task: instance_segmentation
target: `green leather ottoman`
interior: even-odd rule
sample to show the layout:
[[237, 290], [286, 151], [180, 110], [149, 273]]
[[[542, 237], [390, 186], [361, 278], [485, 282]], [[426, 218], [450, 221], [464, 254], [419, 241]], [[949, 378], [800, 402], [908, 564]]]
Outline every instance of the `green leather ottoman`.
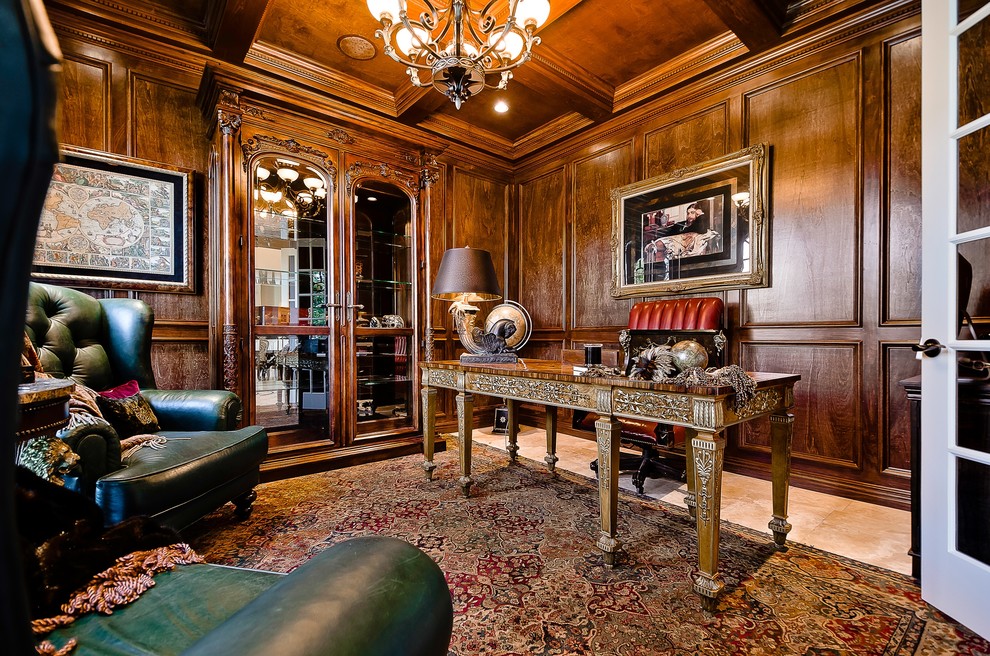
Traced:
[[238, 495], [250, 493], [259, 480], [259, 466], [266, 456], [268, 444], [266, 431], [259, 425], [237, 430], [225, 431], [162, 431], [157, 434], [167, 438], [165, 449], [141, 448], [126, 460], [123, 467], [98, 479], [94, 498], [104, 513], [105, 522], [110, 526], [134, 515], [146, 515], [178, 531]]

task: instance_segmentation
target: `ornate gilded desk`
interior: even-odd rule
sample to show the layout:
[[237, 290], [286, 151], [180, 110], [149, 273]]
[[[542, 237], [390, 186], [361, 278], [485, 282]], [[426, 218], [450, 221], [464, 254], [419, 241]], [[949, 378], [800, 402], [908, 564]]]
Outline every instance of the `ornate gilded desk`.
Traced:
[[457, 391], [458, 440], [461, 471], [460, 485], [466, 497], [470, 492], [473, 393], [505, 398], [509, 414], [508, 452], [513, 461], [517, 456], [518, 402], [535, 402], [546, 406], [547, 464], [552, 473], [555, 462], [556, 411], [558, 407], [596, 411], [602, 417], [595, 423], [598, 449], [601, 529], [597, 542], [608, 565], [613, 566], [622, 543], [616, 538], [620, 417], [653, 420], [684, 427], [687, 432], [688, 495], [685, 502], [697, 525], [699, 569], [692, 584], [707, 610], [713, 611], [724, 584], [718, 570], [719, 527], [725, 427], [769, 415], [771, 424], [773, 518], [768, 523], [778, 547], [783, 547], [791, 525], [786, 521], [793, 415], [788, 412], [794, 403], [793, 386], [801, 377], [793, 374], [750, 373], [757, 383], [755, 396], [744, 406], [736, 410], [732, 387], [680, 387], [618, 377], [600, 378], [574, 376], [572, 366], [553, 361], [522, 360], [514, 364], [462, 364], [457, 361], [421, 362], [425, 469], [427, 478], [432, 480], [437, 387]]

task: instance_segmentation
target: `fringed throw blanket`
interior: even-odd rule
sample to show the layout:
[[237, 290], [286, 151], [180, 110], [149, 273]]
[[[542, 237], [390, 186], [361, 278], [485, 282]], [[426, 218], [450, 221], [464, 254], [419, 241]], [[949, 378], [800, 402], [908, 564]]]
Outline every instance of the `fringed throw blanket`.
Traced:
[[[75, 619], [89, 612], [97, 612], [108, 616], [114, 609], [132, 602], [148, 589], [154, 585], [153, 576], [160, 572], [172, 570], [179, 565], [200, 563], [204, 560], [183, 542], [170, 545], [131, 553], [117, 559], [114, 565], [96, 575], [86, 587], [73, 594], [61, 608], [62, 614], [49, 618], [32, 620], [32, 629], [35, 635], [40, 636], [72, 623]], [[38, 644], [36, 649], [39, 654], [59, 656], [70, 653], [77, 643], [73, 637], [62, 648], [56, 648], [48, 639]]]
[[656, 380], [660, 383], [682, 385], [688, 387], [718, 387], [727, 386], [732, 387], [735, 393], [733, 404], [736, 412], [742, 410], [754, 397], [756, 390], [756, 381], [737, 365], [729, 365], [725, 367], [704, 369], [699, 367], [689, 368], [672, 377]]

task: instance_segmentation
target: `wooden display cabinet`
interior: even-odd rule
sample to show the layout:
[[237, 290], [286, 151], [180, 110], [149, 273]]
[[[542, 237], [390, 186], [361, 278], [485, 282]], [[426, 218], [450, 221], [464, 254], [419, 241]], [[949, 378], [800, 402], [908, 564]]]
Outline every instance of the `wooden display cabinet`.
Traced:
[[421, 343], [420, 316], [424, 312], [422, 256], [424, 217], [420, 214], [430, 185], [421, 183], [421, 172], [410, 165], [419, 155], [397, 156], [395, 148], [368, 140], [345, 139], [311, 119], [272, 107], [254, 108], [255, 99], [220, 90], [217, 99], [214, 166], [210, 168], [212, 194], [210, 235], [212, 342], [223, 378], [221, 385], [244, 400], [244, 422], [267, 427], [271, 444], [262, 475], [270, 478], [415, 452], [421, 448], [418, 362]]

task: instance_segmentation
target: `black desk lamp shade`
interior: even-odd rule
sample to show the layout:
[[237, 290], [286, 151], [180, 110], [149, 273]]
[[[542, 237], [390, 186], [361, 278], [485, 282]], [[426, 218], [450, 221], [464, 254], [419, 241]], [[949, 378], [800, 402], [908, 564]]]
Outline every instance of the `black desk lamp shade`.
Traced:
[[471, 302], [496, 300], [501, 298], [501, 290], [498, 282], [490, 253], [484, 250], [466, 247], [447, 249], [443, 255], [432, 291], [432, 297], [441, 300]]

